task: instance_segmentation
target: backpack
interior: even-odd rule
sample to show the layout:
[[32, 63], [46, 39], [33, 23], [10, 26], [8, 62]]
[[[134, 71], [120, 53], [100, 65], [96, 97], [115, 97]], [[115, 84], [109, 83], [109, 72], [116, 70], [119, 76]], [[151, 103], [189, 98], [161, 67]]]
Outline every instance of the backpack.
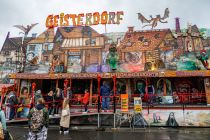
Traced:
[[44, 117], [44, 113], [43, 109], [39, 110], [35, 108], [34, 109], [34, 110], [32, 114], [31, 121], [32, 122], [31, 127], [31, 131], [33, 132], [37, 132], [41, 131], [42, 127], [43, 127]]

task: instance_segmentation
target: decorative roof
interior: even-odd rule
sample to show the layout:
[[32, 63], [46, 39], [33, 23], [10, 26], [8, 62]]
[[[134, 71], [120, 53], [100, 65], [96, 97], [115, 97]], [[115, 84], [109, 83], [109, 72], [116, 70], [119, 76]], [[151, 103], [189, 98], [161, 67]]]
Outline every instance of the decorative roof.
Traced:
[[170, 30], [171, 29], [162, 29], [158, 30], [146, 30], [140, 31], [126, 32], [124, 39], [121, 42], [119, 47], [117, 48], [122, 49], [124, 49], [121, 51], [151, 51], [155, 49], [160, 46], [160, 45], [164, 40], [167, 34], [172, 34]]
[[[1, 52], [3, 51], [7, 51], [18, 50], [19, 48], [22, 44], [22, 37], [14, 37], [10, 38], [9, 36], [9, 32], [2, 47]], [[24, 40], [24, 46], [31, 40], [34, 38], [30, 37], [25, 37]]]
[[39, 44], [46, 43], [52, 43], [54, 39], [54, 30], [55, 29], [52, 28], [48, 29], [42, 33], [37, 37], [29, 42], [29, 44], [36, 44], [41, 43]]
[[59, 27], [57, 31], [58, 33], [59, 31], [61, 35], [65, 38], [74, 38], [89, 37], [87, 38], [91, 37], [95, 37], [104, 36], [102, 35], [97, 32], [92, 28], [89, 26], [80, 26], [78, 27]]

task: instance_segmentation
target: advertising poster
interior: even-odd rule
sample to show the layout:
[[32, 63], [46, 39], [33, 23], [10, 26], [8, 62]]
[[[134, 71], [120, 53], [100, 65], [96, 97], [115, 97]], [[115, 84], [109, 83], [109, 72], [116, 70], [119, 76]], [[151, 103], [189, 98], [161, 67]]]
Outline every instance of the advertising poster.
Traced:
[[142, 111], [142, 101], [141, 97], [134, 97], [134, 112], [137, 113], [141, 113]]
[[128, 94], [121, 94], [121, 112], [128, 112]]

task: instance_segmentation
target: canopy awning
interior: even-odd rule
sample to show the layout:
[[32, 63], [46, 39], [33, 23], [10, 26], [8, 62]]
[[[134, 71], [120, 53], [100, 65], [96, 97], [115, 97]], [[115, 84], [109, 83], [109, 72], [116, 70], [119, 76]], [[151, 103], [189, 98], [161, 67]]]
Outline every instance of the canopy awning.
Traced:
[[114, 76], [116, 76], [116, 78], [136, 78], [163, 77], [209, 77], [210, 75], [210, 70], [198, 70], [196, 71], [151, 71], [133, 72], [122, 72], [104, 73], [65, 73], [51, 74], [45, 73], [47, 74], [26, 73], [15, 73], [9, 74], [9, 78], [12, 79], [97, 79], [98, 75], [99, 76], [102, 78], [111, 78]]

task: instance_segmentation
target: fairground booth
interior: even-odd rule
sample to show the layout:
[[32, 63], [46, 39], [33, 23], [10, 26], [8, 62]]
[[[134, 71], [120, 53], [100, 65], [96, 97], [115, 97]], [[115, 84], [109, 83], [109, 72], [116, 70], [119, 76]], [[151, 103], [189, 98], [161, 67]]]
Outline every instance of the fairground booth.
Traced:
[[[135, 105], [139, 103], [141, 107], [137, 110], [142, 114], [145, 124], [153, 126], [171, 126], [175, 125], [184, 126], [210, 126], [209, 118], [210, 114], [208, 104], [210, 104], [210, 89], [209, 52], [205, 47], [203, 38], [196, 25], [187, 27], [186, 31], [183, 32], [177, 27], [176, 31], [168, 29], [135, 30], [134, 27], [129, 27], [125, 34], [114, 42], [113, 37], [106, 34], [101, 34], [89, 26], [58, 27], [55, 33], [53, 28], [48, 29], [27, 44], [26, 49], [26, 62], [22, 72], [9, 74], [10, 78], [16, 80], [16, 93], [18, 97], [21, 96], [23, 89], [28, 89], [27, 97], [34, 100], [34, 94], [39, 90], [45, 99], [50, 91], [56, 92], [57, 87], [62, 90], [65, 97], [68, 94], [67, 89], [71, 90], [72, 94], [70, 103], [72, 115], [79, 114], [84, 114], [84, 108], [79, 99], [84, 96], [85, 89], [88, 89], [90, 93], [88, 111], [87, 115], [92, 113], [103, 114], [114, 114], [122, 111], [135, 112]], [[105, 97], [101, 97], [101, 88], [104, 82], [110, 89], [110, 93]], [[109, 107], [102, 110], [102, 98], [109, 98]], [[178, 123], [172, 124], [167, 121], [172, 118]], [[57, 101], [56, 106], [61, 107], [62, 99]], [[134, 102], [136, 98], [140, 98], [142, 102]], [[91, 119], [86, 119], [86, 123], [91, 123]], [[46, 102], [46, 106], [53, 104], [50, 102]], [[178, 19], [175, 23], [179, 24]], [[71, 122], [79, 122], [75, 120]]]

